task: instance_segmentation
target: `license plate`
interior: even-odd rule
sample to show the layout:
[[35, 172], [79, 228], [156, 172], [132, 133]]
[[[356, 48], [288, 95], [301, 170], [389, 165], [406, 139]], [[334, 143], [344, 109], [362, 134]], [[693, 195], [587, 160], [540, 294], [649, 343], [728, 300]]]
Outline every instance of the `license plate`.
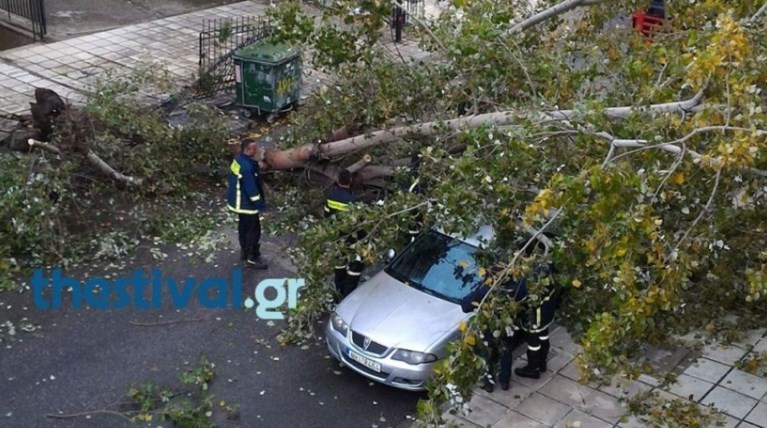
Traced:
[[381, 364], [371, 360], [363, 356], [358, 354], [351, 350], [348, 351], [349, 358], [355, 361], [376, 372], [381, 372]]

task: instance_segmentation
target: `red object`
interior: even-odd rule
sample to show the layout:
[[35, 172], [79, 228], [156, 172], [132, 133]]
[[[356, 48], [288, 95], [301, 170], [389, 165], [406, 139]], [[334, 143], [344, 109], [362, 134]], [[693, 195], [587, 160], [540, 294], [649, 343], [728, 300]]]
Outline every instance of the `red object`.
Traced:
[[641, 32], [645, 37], [651, 38], [651, 33], [655, 28], [663, 25], [665, 19], [647, 14], [646, 12], [638, 12], [633, 14], [632, 18], [633, 28]]

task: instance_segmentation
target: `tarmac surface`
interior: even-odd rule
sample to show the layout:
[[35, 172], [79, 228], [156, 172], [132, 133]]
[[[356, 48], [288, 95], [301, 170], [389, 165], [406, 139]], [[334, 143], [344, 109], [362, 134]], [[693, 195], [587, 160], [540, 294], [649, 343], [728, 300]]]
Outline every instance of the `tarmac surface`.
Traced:
[[[118, 416], [99, 411], [122, 409], [114, 403], [130, 401], [126, 395], [130, 386], [147, 382], [180, 390], [179, 373], [197, 366], [202, 354], [216, 366], [209, 391], [214, 397], [213, 421], [220, 427], [336, 427], [395, 427], [414, 414], [416, 401], [423, 395], [398, 390], [371, 382], [338, 364], [327, 352], [322, 334], [305, 346], [279, 347], [276, 337], [284, 322], [259, 320], [252, 309], [206, 309], [193, 297], [191, 307], [181, 310], [172, 307], [169, 295], [165, 292], [162, 309], [73, 309], [66, 297], [61, 310], [40, 310], [35, 307], [32, 292], [0, 294], [2, 317], [21, 326], [23, 317], [41, 328], [33, 332], [17, 331], [19, 340], [0, 350], [0, 427], [122, 427], [135, 426]], [[132, 275], [133, 269], [159, 269], [164, 277], [180, 280], [191, 276], [199, 280], [218, 277], [230, 279], [239, 264], [236, 248], [236, 225], [225, 225], [218, 230], [229, 244], [216, 251], [215, 259], [207, 263], [188, 255], [190, 250], [174, 247], [164, 248], [169, 258], [159, 263], [146, 252], [113, 268], [107, 266], [83, 266], [64, 272], [65, 276], [80, 279], [99, 277], [114, 279]], [[285, 242], [267, 235], [262, 248], [271, 265], [267, 271], [243, 271], [243, 295], [253, 296], [255, 287], [262, 279], [295, 277], [281, 249]], [[232, 415], [224, 411], [221, 402], [238, 407]], [[60, 416], [79, 414], [76, 418], [54, 419], [47, 415]], [[156, 420], [150, 426], [169, 426]], [[230, 281], [229, 292], [237, 285]]]

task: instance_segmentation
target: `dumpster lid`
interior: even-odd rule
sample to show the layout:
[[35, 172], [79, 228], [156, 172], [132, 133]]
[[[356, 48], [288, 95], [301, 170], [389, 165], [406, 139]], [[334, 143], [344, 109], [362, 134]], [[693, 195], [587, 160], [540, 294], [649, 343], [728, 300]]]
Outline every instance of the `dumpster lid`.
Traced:
[[269, 43], [266, 41], [260, 41], [237, 50], [234, 54], [236, 57], [247, 60], [251, 60], [265, 62], [277, 63], [295, 56], [299, 54], [300, 50], [286, 43]]

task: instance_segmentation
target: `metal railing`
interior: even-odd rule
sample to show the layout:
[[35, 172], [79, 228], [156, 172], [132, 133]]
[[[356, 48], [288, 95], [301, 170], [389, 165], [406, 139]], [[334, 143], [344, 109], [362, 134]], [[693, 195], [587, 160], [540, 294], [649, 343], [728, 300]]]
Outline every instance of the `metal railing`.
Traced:
[[199, 35], [199, 80], [196, 88], [200, 96], [211, 95], [231, 88], [235, 85], [234, 67], [232, 57], [233, 53], [238, 49], [261, 40], [268, 36], [271, 28], [268, 20], [258, 17], [239, 17], [234, 19], [226, 19], [208, 20], [203, 23], [203, 28]]
[[16, 24], [16, 21], [25, 26], [33, 35], [34, 41], [42, 40], [47, 33], [47, 24], [44, 4], [44, 0], [0, 0], [0, 16], [5, 19], [7, 14], [7, 21]]

